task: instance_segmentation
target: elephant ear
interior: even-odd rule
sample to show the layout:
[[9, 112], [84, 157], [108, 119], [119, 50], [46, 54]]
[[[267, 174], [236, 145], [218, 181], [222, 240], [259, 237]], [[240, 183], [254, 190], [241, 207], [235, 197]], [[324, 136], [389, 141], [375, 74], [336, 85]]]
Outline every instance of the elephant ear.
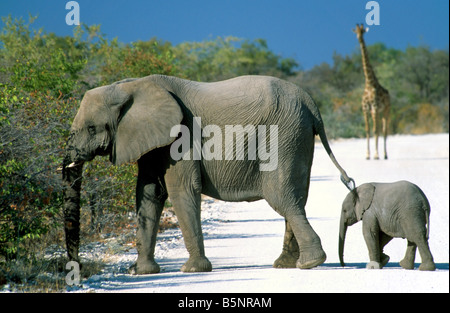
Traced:
[[128, 99], [118, 107], [118, 124], [116, 129], [113, 147], [112, 151], [111, 160], [115, 165], [136, 161], [143, 155], [151, 150], [168, 145], [173, 142], [176, 138], [170, 136], [170, 131], [173, 126], [181, 123], [183, 116], [180, 106], [174, 98], [167, 90], [156, 83], [148, 77], [139, 79], [117, 83], [115, 87], [117, 94], [123, 95], [117, 98]]
[[375, 187], [372, 184], [368, 183], [362, 185], [357, 188], [357, 199], [355, 205], [355, 210], [358, 221], [362, 219], [364, 213], [370, 206], [373, 200], [374, 195], [375, 191]]

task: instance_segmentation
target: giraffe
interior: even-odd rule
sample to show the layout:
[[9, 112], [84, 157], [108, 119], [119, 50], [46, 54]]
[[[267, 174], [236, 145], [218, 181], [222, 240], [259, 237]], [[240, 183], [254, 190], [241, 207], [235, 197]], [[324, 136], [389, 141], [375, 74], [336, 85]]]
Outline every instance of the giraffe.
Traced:
[[370, 160], [370, 135], [369, 118], [371, 114], [373, 125], [373, 131], [375, 142], [375, 150], [374, 159], [379, 159], [378, 148], [378, 140], [380, 129], [380, 121], [382, 124], [382, 128], [384, 139], [384, 159], [387, 159], [386, 142], [387, 138], [389, 117], [390, 105], [390, 98], [388, 90], [387, 90], [381, 86], [376, 77], [373, 69], [369, 61], [368, 54], [363, 37], [363, 35], [366, 31], [362, 24], [357, 24], [355, 29], [352, 30], [357, 36], [360, 45], [362, 58], [363, 67], [365, 78], [365, 87], [362, 99], [362, 108], [364, 116], [366, 137], [367, 141], [366, 159]]

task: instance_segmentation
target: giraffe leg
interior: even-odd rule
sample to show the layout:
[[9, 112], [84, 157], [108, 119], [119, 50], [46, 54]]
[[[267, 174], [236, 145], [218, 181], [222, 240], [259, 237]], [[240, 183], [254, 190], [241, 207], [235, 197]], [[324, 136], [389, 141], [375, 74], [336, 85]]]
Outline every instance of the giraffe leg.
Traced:
[[385, 105], [383, 117], [383, 125], [384, 145], [384, 159], [388, 159], [387, 152], [387, 139], [389, 127], [389, 123], [390, 105], [390, 101], [389, 94], [387, 94], [387, 97], [385, 101]]
[[374, 158], [375, 160], [379, 160], [378, 146], [379, 130], [379, 122], [378, 115], [376, 111], [377, 110], [372, 110], [373, 129], [375, 145], [375, 149]]
[[369, 114], [368, 110], [363, 110], [365, 124], [366, 140], [367, 144], [366, 149], [366, 159], [369, 160], [370, 158], [370, 135], [369, 118]]
[[388, 120], [385, 116], [382, 120], [383, 126], [382, 124], [383, 129], [384, 143], [384, 159], [388, 159], [387, 152], [387, 142], [388, 124]]

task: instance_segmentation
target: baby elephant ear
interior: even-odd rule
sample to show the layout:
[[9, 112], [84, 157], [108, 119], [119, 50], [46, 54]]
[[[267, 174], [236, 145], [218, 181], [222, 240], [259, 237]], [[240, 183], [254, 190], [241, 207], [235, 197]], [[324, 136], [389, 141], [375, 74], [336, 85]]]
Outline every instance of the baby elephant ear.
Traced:
[[153, 149], [168, 145], [173, 142], [176, 138], [170, 136], [170, 131], [172, 127], [181, 123], [183, 115], [179, 105], [172, 95], [164, 88], [152, 81], [150, 77], [143, 78], [117, 84], [116, 88], [129, 95], [129, 100], [121, 106], [111, 159], [112, 162], [117, 165], [138, 160], [143, 155]]
[[363, 184], [356, 189], [358, 197], [358, 198], [355, 205], [355, 209], [356, 215], [358, 220], [361, 220], [365, 211], [369, 208], [372, 203], [375, 191], [375, 187], [372, 184], [368, 183], [367, 184]]

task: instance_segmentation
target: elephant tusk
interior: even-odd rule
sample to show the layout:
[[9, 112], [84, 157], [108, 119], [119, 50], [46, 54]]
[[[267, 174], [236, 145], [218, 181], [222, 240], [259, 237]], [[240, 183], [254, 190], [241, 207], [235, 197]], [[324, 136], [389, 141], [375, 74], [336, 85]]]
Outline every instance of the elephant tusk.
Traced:
[[[67, 166], [64, 168], [72, 168], [76, 166], [77, 164], [74, 162], [71, 163]], [[56, 171], [57, 173], [58, 171], [58, 173], [63, 171], [64, 167], [62, 166], [61, 166], [57, 168]]]

